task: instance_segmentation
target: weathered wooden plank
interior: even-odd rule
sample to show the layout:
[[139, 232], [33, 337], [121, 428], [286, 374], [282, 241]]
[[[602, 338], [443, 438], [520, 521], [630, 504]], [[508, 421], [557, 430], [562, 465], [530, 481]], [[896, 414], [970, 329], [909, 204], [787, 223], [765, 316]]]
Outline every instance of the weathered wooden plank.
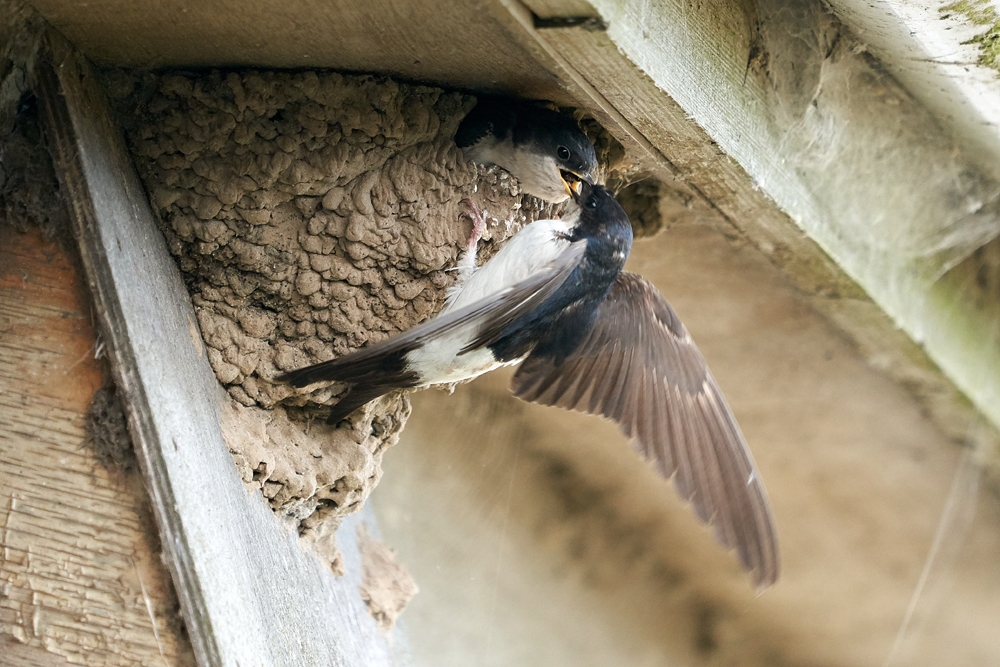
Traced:
[[119, 392], [129, 417], [129, 427], [152, 502], [164, 549], [199, 665], [390, 665], [390, 647], [366, 613], [357, 590], [361, 571], [349, 558], [352, 532], [345, 531], [347, 577], [337, 579], [313, 556], [302, 551], [295, 535], [285, 534], [259, 495], [248, 496], [236, 472], [220, 432], [218, 406], [221, 392], [206, 359], [191, 305], [109, 113], [98, 80], [86, 61], [54, 30], [45, 35], [45, 47], [31, 67], [31, 78], [42, 103], [63, 189], [71, 201], [71, 216]]
[[108, 667], [144, 664], [170, 667], [193, 663], [188, 642], [178, 631], [174, 598], [165, 568], [160, 562], [155, 528], [149, 521], [148, 501], [136, 474], [111, 474], [101, 466], [87, 440], [84, 421], [93, 393], [103, 382], [103, 369], [95, 355], [98, 343], [88, 318], [89, 301], [72, 257], [54, 242], [44, 240], [37, 229], [22, 235], [0, 220], [0, 657], [0, 664], [10, 667], [73, 664]]
[[[213, 3], [163, 0], [154, 7], [116, 0], [91, 0], [82, 13], [79, 6], [60, 0], [37, 0], [31, 4], [99, 66], [128, 65], [143, 68], [235, 66], [265, 68], [334, 68], [346, 71], [377, 72], [411, 80], [445, 84], [452, 88], [504, 91], [571, 102], [553, 75], [538, 66], [530, 53], [487, 19], [485, 2], [401, 2], [397, 0], [339, 1], [275, 4], [267, 0], [225, 0]], [[112, 26], [115, 37], [110, 39], [106, 30]]]
[[[928, 354], [994, 424], [1000, 424], [1000, 346], [995, 330], [954, 290], [942, 295], [937, 279], [955, 263], [997, 235], [1000, 186], [995, 169], [983, 168], [980, 151], [966, 149], [947, 119], [936, 117], [867, 53], [866, 45], [820, 2], [715, 3], [710, 11], [693, 11], [677, 0], [630, 3], [614, 0], [595, 0], [591, 3], [610, 26], [605, 36], [583, 32], [569, 40], [565, 31], [539, 31], [540, 38], [587, 78], [621, 59], [631, 68], [592, 86], [619, 106], [646, 105], [650, 142], [673, 159], [677, 152], [662, 145], [672, 106], [682, 110], [688, 127], [711, 138], [747, 175], [734, 193], [752, 200], [751, 191], [757, 187], [773, 201], [741, 212], [755, 226], [777, 231], [791, 220], [836, 261]], [[726, 201], [705, 189], [710, 200], [722, 207]], [[651, 87], [660, 91], [655, 96], [638, 92]], [[655, 113], [660, 101], [668, 113]], [[733, 182], [723, 172], [720, 184]]]
[[963, 149], [977, 155], [982, 167], [1000, 175], [1000, 87], [996, 84], [1000, 61], [996, 60], [995, 41], [989, 37], [1000, 16], [995, 3], [927, 0], [833, 0], [830, 5], [840, 19], [849, 25], [889, 72], [963, 140]]
[[[577, 84], [576, 91], [597, 110], [608, 109], [607, 116], [625, 131], [624, 141], [637, 134], [653, 148], [645, 152], [653, 166], [675, 178], [695, 194], [694, 204], [707, 209], [703, 218], [730, 224], [746, 237], [810, 297], [810, 302], [853, 339], [866, 357], [920, 397], [937, 424], [959, 443], [970, 441], [970, 425], [981, 419], [952, 381], [944, 375], [922, 348], [870, 297], [792, 217], [775, 205], [774, 196], [759, 184], [743, 166], [721, 150], [709, 132], [692, 121], [691, 114], [666, 92], [664, 85], [642, 71], [620, 47], [622, 32], [595, 32], [578, 29], [533, 30], [530, 13], [564, 15], [568, 10], [580, 11], [575, 1], [560, 12], [558, 0], [536, 1], [498, 0], [549, 57], [549, 63]], [[925, 330], [944, 342], [963, 316], [978, 320], [966, 325], [962, 345], [952, 345], [952, 355], [978, 355], [985, 363], [963, 362], [967, 374], [976, 376], [979, 387], [989, 384], [990, 359], [999, 353], [984, 307], [967, 308], [983, 298], [970, 298], [944, 280], [930, 293], [942, 315], [928, 318]], [[995, 429], [975, 429], [974, 438], [995, 472], [1000, 469], [1000, 440]], [[745, 30], [719, 37], [729, 82], [736, 68], [741, 82], [747, 65], [744, 59], [737, 68], [732, 54]], [[693, 72], [686, 80], [680, 74], [696, 64], [674, 63], [678, 86], [697, 86], [706, 73]], [[767, 119], [750, 113], [738, 121], [758, 129]], [[736, 102], [719, 95], [714, 101], [731, 112]], [[649, 26], [653, 26], [663, 8], [650, 6]], [[699, 14], [683, 20], [710, 22], [722, 18]], [[635, 21], [635, 16], [612, 15], [618, 21]], [[633, 142], [634, 148], [645, 148], [641, 142]], [[595, 2], [605, 12], [608, 6]]]

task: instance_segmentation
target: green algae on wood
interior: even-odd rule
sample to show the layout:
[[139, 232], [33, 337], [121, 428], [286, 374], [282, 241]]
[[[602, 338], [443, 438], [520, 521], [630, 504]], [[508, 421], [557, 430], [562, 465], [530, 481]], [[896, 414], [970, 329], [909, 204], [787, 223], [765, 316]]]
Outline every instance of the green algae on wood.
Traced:
[[980, 50], [978, 64], [1000, 71], [1000, 14], [989, 0], [961, 0], [942, 7], [940, 11], [945, 19], [952, 14], [958, 14], [977, 26], [986, 26], [987, 30], [962, 44], [977, 44]]

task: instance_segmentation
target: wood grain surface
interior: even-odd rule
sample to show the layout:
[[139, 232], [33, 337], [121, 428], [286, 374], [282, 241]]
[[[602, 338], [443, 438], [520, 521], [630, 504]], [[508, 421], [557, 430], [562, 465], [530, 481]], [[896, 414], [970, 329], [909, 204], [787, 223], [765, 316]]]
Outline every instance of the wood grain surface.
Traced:
[[128, 416], [129, 428], [163, 546], [163, 559], [170, 571], [198, 665], [378, 666], [397, 664], [398, 638], [391, 644], [365, 610], [360, 594], [361, 568], [354, 526], [342, 532], [338, 543], [344, 554], [346, 576], [336, 578], [325, 564], [300, 546], [297, 535], [284, 530], [260, 495], [249, 495], [238, 475], [220, 429], [220, 403], [226, 398], [211, 370], [189, 298], [110, 113], [97, 72], [82, 55], [53, 29], [44, 34], [44, 50], [30, 70], [62, 189], [68, 200], [71, 220], [117, 390]]
[[94, 356], [100, 345], [90, 324], [88, 301], [77, 269], [68, 253], [35, 230], [22, 234], [0, 221], [0, 653], [4, 667], [74, 664], [101, 666], [194, 664], [177, 619], [176, 604], [162, 563], [146, 496], [136, 473], [112, 473], [101, 466], [86, 436], [85, 417], [93, 394], [104, 382], [103, 366]]

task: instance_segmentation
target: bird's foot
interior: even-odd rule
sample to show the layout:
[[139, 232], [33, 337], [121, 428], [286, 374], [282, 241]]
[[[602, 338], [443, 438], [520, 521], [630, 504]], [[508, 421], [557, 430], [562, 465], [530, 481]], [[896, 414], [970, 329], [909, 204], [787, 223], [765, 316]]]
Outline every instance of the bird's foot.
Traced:
[[464, 215], [470, 218], [473, 224], [472, 231], [466, 244], [466, 248], [462, 253], [454, 269], [457, 273], [458, 280], [448, 291], [446, 298], [446, 304], [450, 304], [460, 291], [462, 285], [477, 269], [477, 244], [482, 237], [486, 227], [486, 214], [470, 199], [466, 199], [462, 202], [467, 206], [468, 210]]
[[471, 232], [466, 244], [466, 248], [459, 259], [457, 267], [460, 282], [473, 273], [477, 265], [476, 259], [478, 243], [486, 229], [486, 214], [470, 199], [466, 199], [463, 203], [467, 206], [468, 210], [464, 215], [470, 218], [473, 224]]
[[479, 240], [481, 240], [486, 228], [486, 214], [470, 199], [466, 199], [462, 201], [468, 208], [466, 215], [472, 221], [473, 225], [472, 231], [467, 242], [466, 251], [474, 253]]

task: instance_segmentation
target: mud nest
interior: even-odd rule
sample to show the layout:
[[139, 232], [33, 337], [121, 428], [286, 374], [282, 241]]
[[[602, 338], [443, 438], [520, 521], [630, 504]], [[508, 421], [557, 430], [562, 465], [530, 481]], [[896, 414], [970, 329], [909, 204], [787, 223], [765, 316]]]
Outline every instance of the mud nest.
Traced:
[[233, 402], [223, 408], [224, 434], [245, 484], [261, 490], [275, 511], [307, 538], [325, 545], [336, 569], [338, 557], [332, 541], [338, 518], [358, 508], [380, 477], [382, 452], [396, 442], [410, 410], [408, 397], [397, 392], [377, 400], [338, 426], [323, 425], [324, 407], [337, 402], [344, 386], [296, 390], [272, 380], [280, 372], [339, 356], [407, 329], [437, 313], [455, 276], [452, 271], [472, 229], [464, 200], [475, 202], [489, 217], [479, 256], [489, 256], [526, 221], [553, 213], [532, 197], [522, 197], [516, 183], [504, 171], [468, 165], [452, 139], [460, 121], [475, 102], [471, 96], [381, 78], [323, 73], [236, 72], [139, 74], [109, 72], [106, 83], [170, 249], [188, 286], [213, 370]]
[[[55, 172], [43, 138], [36, 98], [28, 92], [24, 92], [17, 103], [6, 109], [0, 109], [0, 202], [1, 224], [11, 224], [22, 232], [31, 227], [40, 227], [47, 238], [54, 238], [65, 241], [68, 236], [68, 221]], [[27, 90], [27, 83], [16, 69], [4, 80], [10, 88]]]

